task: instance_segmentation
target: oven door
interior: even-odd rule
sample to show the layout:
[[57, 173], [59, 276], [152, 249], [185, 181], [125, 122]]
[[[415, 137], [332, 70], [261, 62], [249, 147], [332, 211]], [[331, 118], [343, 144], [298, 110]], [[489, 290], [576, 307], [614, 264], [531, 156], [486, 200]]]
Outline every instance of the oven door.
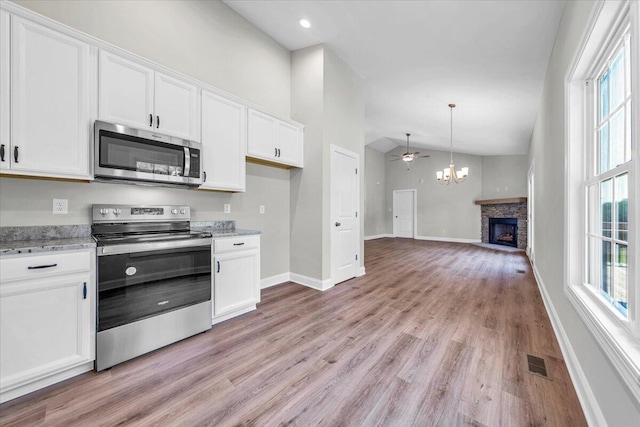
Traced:
[[147, 249], [136, 252], [105, 254], [97, 257], [98, 276], [98, 332], [113, 328], [211, 300], [211, 239], [201, 239], [192, 246], [157, 250]]

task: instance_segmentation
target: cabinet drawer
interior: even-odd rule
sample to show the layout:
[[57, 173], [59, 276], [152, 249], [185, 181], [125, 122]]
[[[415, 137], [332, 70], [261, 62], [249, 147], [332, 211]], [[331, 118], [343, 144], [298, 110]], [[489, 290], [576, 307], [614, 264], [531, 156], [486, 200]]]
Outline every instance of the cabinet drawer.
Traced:
[[10, 258], [8, 257], [0, 259], [0, 278], [2, 282], [13, 280], [20, 280], [55, 275], [89, 271], [91, 267], [91, 251], [79, 251], [81, 252], [63, 253], [44, 253], [41, 255], [19, 255]]
[[258, 248], [260, 239], [259, 235], [254, 235], [252, 236], [242, 236], [230, 238], [215, 239], [214, 250], [215, 253], [243, 250], [249, 249]]

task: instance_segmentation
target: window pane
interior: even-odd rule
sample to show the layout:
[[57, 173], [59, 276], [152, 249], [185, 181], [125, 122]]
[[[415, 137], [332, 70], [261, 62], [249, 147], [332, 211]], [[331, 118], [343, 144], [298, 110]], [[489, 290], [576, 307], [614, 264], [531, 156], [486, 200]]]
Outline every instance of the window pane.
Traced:
[[611, 168], [610, 163], [610, 159], [609, 152], [610, 154], [609, 135], [609, 122], [599, 131], [598, 139], [599, 147], [599, 173], [603, 173], [607, 171]]
[[612, 204], [613, 198], [612, 179], [608, 179], [608, 180], [601, 182], [600, 186], [601, 226], [600, 234], [604, 237], [611, 237]]
[[615, 191], [616, 213], [616, 239], [624, 241], [628, 241], [628, 174], [625, 174], [615, 177]]
[[616, 252], [614, 262], [614, 277], [611, 295], [611, 299], [614, 307], [626, 317], [627, 316], [628, 298], [627, 266], [627, 246], [625, 245], [616, 244]]
[[611, 157], [610, 168], [617, 166], [625, 162], [625, 120], [624, 109], [615, 114], [610, 122], [610, 135]]
[[626, 33], [625, 38], [624, 52], [625, 58], [624, 57], [625, 67], [625, 73], [626, 77], [625, 88], [625, 94], [626, 96], [630, 95], [631, 91], [631, 69], [630, 65], [631, 61], [630, 42], [630, 35]]
[[604, 118], [608, 116], [609, 112], [609, 70], [607, 70], [600, 79], [599, 83], [600, 93], [600, 115], [599, 122], [602, 122]]
[[607, 241], [601, 241], [601, 260], [600, 269], [601, 273], [600, 290], [602, 295], [606, 297], [610, 300], [611, 286], [610, 274], [611, 272], [611, 243]]
[[625, 73], [623, 56], [624, 58], [624, 49], [620, 49], [610, 68], [609, 86], [610, 94], [609, 93], [610, 101], [610, 111], [614, 110], [623, 102], [625, 95]]

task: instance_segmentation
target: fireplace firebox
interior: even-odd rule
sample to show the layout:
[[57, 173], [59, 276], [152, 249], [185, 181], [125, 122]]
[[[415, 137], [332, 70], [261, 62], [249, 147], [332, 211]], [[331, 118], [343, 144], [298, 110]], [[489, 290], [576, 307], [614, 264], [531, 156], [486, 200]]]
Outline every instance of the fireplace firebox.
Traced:
[[517, 218], [489, 218], [489, 243], [497, 244], [514, 247], [518, 246], [518, 224]]

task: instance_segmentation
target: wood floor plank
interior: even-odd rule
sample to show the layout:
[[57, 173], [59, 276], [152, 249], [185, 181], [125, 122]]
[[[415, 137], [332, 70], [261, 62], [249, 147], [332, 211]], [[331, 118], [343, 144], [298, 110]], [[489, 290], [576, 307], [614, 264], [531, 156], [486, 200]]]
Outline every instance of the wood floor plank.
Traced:
[[[98, 373], [89, 373], [0, 405], [0, 426], [239, 426], [565, 426], [587, 425], [524, 252], [466, 244], [387, 238], [365, 242], [365, 274], [322, 293], [290, 282], [265, 289], [257, 310], [214, 326], [212, 330]], [[527, 371], [526, 354], [542, 357], [546, 362], [549, 380]]]

